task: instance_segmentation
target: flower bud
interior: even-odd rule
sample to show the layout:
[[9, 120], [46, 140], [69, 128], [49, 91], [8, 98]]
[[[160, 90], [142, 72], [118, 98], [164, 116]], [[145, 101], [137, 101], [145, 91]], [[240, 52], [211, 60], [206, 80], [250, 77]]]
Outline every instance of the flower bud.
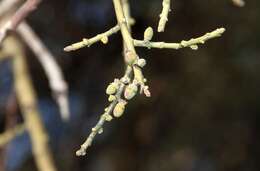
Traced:
[[144, 59], [138, 59], [137, 64], [138, 66], [143, 67], [146, 65], [146, 60]]
[[153, 35], [153, 31], [152, 27], [149, 27], [145, 30], [144, 35], [144, 41], [150, 41], [152, 39]]
[[130, 82], [130, 78], [127, 76], [125, 76], [121, 78], [121, 80], [124, 84], [128, 84]]
[[126, 87], [124, 93], [124, 97], [128, 100], [132, 99], [136, 94], [138, 90], [138, 88], [136, 84], [131, 84], [127, 86]]
[[109, 122], [110, 121], [114, 118], [110, 115], [111, 114], [106, 113], [102, 115], [104, 116], [102, 117], [105, 117], [105, 120]]
[[193, 50], [198, 50], [198, 45], [192, 45], [189, 47]]
[[109, 84], [109, 85], [106, 90], [106, 94], [110, 95], [115, 94], [118, 88], [118, 85], [116, 83], [113, 83]]
[[98, 134], [102, 134], [103, 132], [103, 128], [101, 128], [98, 130]]
[[114, 95], [113, 95], [109, 95], [108, 101], [111, 102], [117, 99], [116, 98]]
[[121, 117], [123, 114], [125, 110], [125, 107], [126, 103], [124, 102], [120, 102], [118, 103], [117, 103], [113, 111], [113, 115], [116, 117]]
[[150, 93], [148, 85], [147, 87], [146, 85], [143, 89], [144, 93], [146, 97], [151, 97], [151, 93]]
[[136, 82], [140, 84], [141, 83], [143, 83], [144, 79], [141, 68], [137, 68], [137, 66], [134, 70], [134, 78]]
[[103, 44], [107, 44], [108, 42], [108, 37], [106, 36], [102, 36], [101, 41]]

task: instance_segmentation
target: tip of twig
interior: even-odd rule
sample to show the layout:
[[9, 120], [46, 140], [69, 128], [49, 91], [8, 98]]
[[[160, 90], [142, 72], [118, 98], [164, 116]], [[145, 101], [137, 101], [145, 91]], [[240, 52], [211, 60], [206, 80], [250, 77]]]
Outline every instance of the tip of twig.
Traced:
[[85, 156], [86, 154], [86, 150], [83, 150], [81, 149], [76, 151], [76, 156]]
[[222, 34], [227, 30], [223, 27], [221, 28], [219, 28], [218, 31], [221, 35]]
[[73, 50], [72, 46], [66, 46], [64, 49], [65, 52], [69, 52]]

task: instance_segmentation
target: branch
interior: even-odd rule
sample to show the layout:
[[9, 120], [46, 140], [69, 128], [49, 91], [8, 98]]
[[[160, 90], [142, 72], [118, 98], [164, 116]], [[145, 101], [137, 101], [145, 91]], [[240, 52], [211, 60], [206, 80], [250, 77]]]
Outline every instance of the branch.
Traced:
[[163, 49], [161, 48], [175, 49], [177, 50], [181, 48], [189, 47], [194, 50], [197, 50], [198, 48], [198, 44], [204, 44], [207, 40], [219, 37], [225, 32], [225, 28], [220, 28], [213, 31], [202, 36], [197, 38], [193, 38], [187, 41], [184, 40], [179, 43], [173, 43], [157, 42], [153, 42], [142, 40], [134, 40], [134, 45], [138, 47], [145, 47], [149, 49], [152, 48], [156, 48]]
[[41, 1], [42, 0], [27, 0], [16, 12], [11, 18], [0, 30], [0, 45], [4, 39], [9, 31], [13, 31], [16, 30], [17, 26], [33, 11], [35, 10]]
[[[144, 61], [144, 59], [139, 59], [135, 52], [135, 49], [132, 40], [133, 40], [129, 31], [130, 27], [127, 26], [127, 20], [129, 19], [124, 17], [124, 13], [128, 13], [127, 14], [130, 19], [130, 13], [124, 7], [124, 12], [120, 2], [116, 0], [113, 0], [114, 4], [116, 13], [118, 17], [118, 21], [124, 41], [124, 46], [126, 50], [124, 50], [125, 59], [127, 64], [126, 69], [124, 76], [120, 79], [115, 79], [113, 83], [112, 83], [107, 87], [106, 92], [109, 96], [108, 100], [112, 103], [105, 109], [105, 113], [101, 115], [99, 120], [95, 127], [93, 127], [91, 132], [84, 143], [82, 144], [80, 149], [76, 153], [77, 156], [81, 156], [86, 155], [87, 148], [91, 146], [93, 140], [97, 134], [103, 132], [103, 126], [106, 121], [110, 121], [114, 118], [110, 115], [113, 113], [113, 116], [117, 118], [122, 116], [124, 112], [127, 101], [133, 98], [136, 94], [139, 86], [140, 86], [140, 93], [144, 92], [145, 96], [151, 96], [147, 86], [144, 85], [145, 80], [140, 67], [145, 66], [140, 64], [140, 61]], [[132, 75], [134, 75], [134, 79], [131, 80]], [[123, 93], [124, 97], [121, 97]], [[123, 2], [126, 3], [128, 2]]]
[[103, 126], [106, 121], [111, 121], [113, 117], [111, 115], [113, 112], [117, 104], [121, 101], [122, 101], [121, 97], [124, 89], [126, 85], [125, 86], [124, 78], [129, 78], [131, 74], [132, 70], [131, 67], [128, 67], [123, 78], [120, 80], [115, 79], [114, 83], [117, 84], [118, 88], [116, 91], [117, 91], [114, 97], [115, 97], [108, 107], [105, 109], [105, 113], [101, 115], [100, 119], [99, 120], [96, 125], [92, 128], [92, 130], [90, 134], [87, 138], [85, 142], [81, 145], [81, 147], [76, 153], [77, 156], [82, 156], [86, 155], [86, 152], [87, 148], [91, 146], [93, 140], [97, 134], [98, 133], [100, 133], [100, 135], [103, 131]]
[[[61, 70], [59, 66], [55, 60], [53, 59], [55, 58], [42, 42], [40, 39], [34, 32], [28, 24], [24, 21], [22, 21], [18, 27], [17, 30], [18, 32], [27, 44], [32, 50], [33, 51], [43, 67], [44, 70], [49, 80], [50, 87], [52, 91], [54, 99], [55, 99], [59, 107], [61, 115], [62, 120], [68, 120], [69, 118], [69, 108], [68, 99], [67, 84], [64, 78]], [[2, 0], [0, 6], [0, 17], [4, 10], [6, 12], [14, 8], [14, 5], [18, 3], [18, 2], [22, 0]], [[0, 59], [2, 56], [4, 55], [0, 55]]]
[[55, 60], [55, 58], [42, 42], [40, 39], [34, 32], [26, 22], [22, 22], [19, 26], [17, 30], [19, 34], [20, 34], [22, 38], [31, 49], [34, 53], [37, 58], [40, 62], [49, 80], [49, 84], [52, 91], [53, 96], [59, 106], [61, 117], [65, 121], [69, 119], [70, 115], [69, 112], [68, 91], [67, 84], [63, 76], [61, 69]]
[[22, 0], [2, 0], [0, 3], [0, 16], [1, 16], [8, 12], [17, 4]]
[[[85, 38], [84, 37], [82, 41], [81, 41], [65, 47], [64, 50], [64, 51], [68, 52], [70, 51], [74, 51], [87, 46], [88, 47], [92, 46], [91, 45], [100, 41], [104, 44], [107, 44], [108, 42], [108, 37], [112, 35], [113, 34], [117, 33], [120, 29], [120, 27], [121, 26], [117, 25], [113, 27], [107, 31], [103, 33], [101, 33], [89, 39]], [[134, 20], [130, 20], [130, 23], [131, 25], [134, 24]]]
[[26, 129], [25, 125], [23, 124], [19, 124], [21, 125], [18, 125], [13, 128], [11, 128], [5, 131], [4, 133], [0, 134], [0, 147], [2, 147], [9, 143], [11, 141], [17, 136], [21, 135]]
[[160, 13], [160, 18], [157, 31], [160, 32], [164, 32], [165, 27], [166, 23], [168, 20], [168, 13], [171, 11], [170, 6], [171, 0], [163, 0], [162, 4], [163, 8], [161, 14]]
[[[225, 30], [223, 27], [198, 38], [187, 41], [181, 41], [181, 43], [150, 42], [153, 36], [153, 29], [150, 27], [147, 28], [144, 33], [144, 40], [136, 40], [132, 38], [130, 31], [131, 29], [129, 24], [128, 26], [128, 21], [130, 17], [129, 9], [129, 5], [127, 0], [113, 0], [116, 15], [118, 23], [117, 30], [118, 32], [119, 26], [123, 38], [124, 50], [125, 61], [127, 65], [125, 75], [120, 79], [115, 79], [107, 88], [105, 93], [109, 95], [108, 99], [111, 103], [105, 110], [104, 114], [102, 114], [97, 124], [93, 127], [91, 132], [84, 143], [82, 144], [80, 149], [76, 153], [77, 156], [81, 156], [86, 155], [86, 151], [88, 147], [90, 147], [96, 135], [103, 132], [103, 126], [106, 121], [110, 121], [115, 117], [120, 117], [124, 112], [127, 102], [135, 96], [140, 86], [140, 93], [144, 93], [148, 97], [150, 97], [149, 87], [145, 85], [146, 80], [143, 76], [142, 71], [142, 67], [144, 67], [146, 63], [145, 59], [140, 59], [136, 53], [135, 46], [140, 46], [150, 48], [167, 48], [178, 49], [186, 47], [192, 47], [190, 48], [195, 49], [199, 48], [197, 44], [202, 44], [206, 41], [215, 37], [219, 37]], [[101, 40], [103, 36], [111, 35], [110, 33], [106, 32], [92, 38], [91, 44]], [[77, 44], [77, 48], [82, 45]], [[111, 115], [113, 112], [113, 116]]]
[[6, 50], [7, 54], [14, 56], [13, 66], [13, 70], [15, 81], [15, 88], [16, 94], [22, 113], [23, 117], [25, 121], [26, 128], [30, 136], [32, 144], [32, 149], [38, 169], [41, 171], [56, 171], [51, 154], [48, 143], [48, 136], [44, 127], [40, 114], [38, 110], [37, 103], [38, 103], [36, 97], [28, 72], [27, 66], [24, 53], [20, 43], [15, 38], [11, 37], [5, 41], [3, 45], [5, 50]]

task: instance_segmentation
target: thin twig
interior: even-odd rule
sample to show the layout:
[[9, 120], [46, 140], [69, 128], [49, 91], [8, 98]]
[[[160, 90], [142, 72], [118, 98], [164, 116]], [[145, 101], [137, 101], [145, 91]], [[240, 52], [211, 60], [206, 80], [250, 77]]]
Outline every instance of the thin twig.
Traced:
[[[99, 120], [96, 125], [92, 128], [92, 130], [90, 134], [87, 138], [85, 142], [81, 145], [81, 147], [76, 153], [77, 156], [82, 156], [86, 155], [86, 152], [87, 148], [91, 146], [92, 142], [97, 134], [98, 133], [102, 133], [103, 131], [103, 126], [106, 121], [110, 121], [112, 118], [112, 116], [111, 115], [115, 107], [121, 99], [122, 94], [124, 89], [126, 85], [121, 79], [119, 87], [115, 96], [116, 97], [114, 101], [111, 102], [109, 106], [105, 109], [105, 113], [101, 115], [100, 119]], [[127, 67], [127, 69], [123, 77], [121, 78], [129, 78], [132, 72], [132, 68], [131, 67]]]
[[34, 53], [37, 58], [40, 62], [46, 74], [49, 81], [49, 84], [53, 94], [53, 96], [59, 106], [60, 111], [62, 119], [64, 120], [68, 120], [70, 115], [69, 112], [68, 91], [67, 84], [63, 76], [61, 69], [55, 60], [55, 58], [42, 42], [40, 39], [34, 32], [26, 22], [22, 22], [19, 26], [17, 30], [19, 34], [20, 34], [22, 38], [31, 49]]
[[0, 134], [0, 147], [2, 147], [9, 143], [11, 141], [16, 137], [22, 134], [26, 129], [25, 125], [23, 124], [19, 124], [21, 125], [18, 125], [13, 128], [11, 128], [5, 131], [4, 133]]
[[[135, 96], [136, 92], [139, 89], [136, 87], [140, 86], [140, 93], [144, 92], [145, 95], [149, 97], [150, 93], [147, 86], [145, 84], [146, 79], [144, 79], [141, 68], [145, 65], [145, 60], [138, 57], [135, 50], [135, 46], [141, 46], [150, 48], [154, 47], [155, 48], [170, 48], [177, 49], [185, 47], [190, 47], [194, 49], [198, 49], [197, 44], [202, 43], [212, 38], [220, 36], [225, 30], [224, 28], [218, 29], [201, 37], [187, 41], [183, 41], [180, 43], [174, 43], [154, 42], [150, 42], [153, 35], [153, 31], [151, 27], [147, 28], [144, 35], [144, 40], [134, 40], [131, 35], [130, 30], [130, 26], [128, 25], [128, 21], [130, 17], [129, 9], [129, 5], [127, 0], [113, 0], [115, 10], [118, 23], [123, 39], [125, 60], [127, 67], [125, 74], [120, 80], [116, 80], [108, 86], [107, 91], [110, 100], [113, 99], [109, 106], [105, 109], [105, 113], [101, 115], [101, 116], [97, 124], [93, 127], [91, 132], [86, 141], [82, 144], [80, 149], [76, 153], [77, 156], [81, 156], [86, 155], [86, 151], [88, 147], [90, 147], [95, 137], [98, 133], [102, 133], [103, 129], [103, 126], [106, 121], [110, 121], [113, 117], [111, 115], [112, 111], [115, 117], [120, 117], [123, 113], [128, 100]], [[117, 108], [120, 103], [124, 103], [122, 108]], [[132, 62], [129, 62], [129, 56], [133, 57]], [[119, 87], [115, 89], [115, 83]], [[121, 96], [124, 92], [124, 97]], [[97, 41], [101, 40], [100, 37]], [[118, 113], [117, 109], [120, 109]]]
[[198, 48], [198, 44], [204, 44], [207, 40], [219, 37], [225, 32], [225, 28], [220, 28], [213, 31], [202, 36], [197, 38], [193, 38], [187, 41], [184, 40], [179, 43], [173, 43], [157, 42], [153, 42], [141, 40], [134, 40], [134, 45], [138, 47], [146, 47], [150, 49], [151, 48], [156, 48], [163, 49], [161, 48], [175, 49], [177, 50], [181, 48], [189, 47], [194, 50], [197, 50]]
[[[131, 33], [131, 25], [133, 24], [130, 22], [135, 20], [131, 17], [130, 8], [129, 1], [127, 0], [121, 0], [122, 4], [123, 12], [124, 10], [124, 15], [126, 19], [127, 24], [129, 32]], [[122, 55], [123, 54], [126, 66], [128, 65], [126, 61], [126, 57], [127, 57], [125, 52], [127, 51], [127, 48], [125, 43], [124, 40], [122, 40], [123, 44], [123, 51]]]
[[[148, 87], [144, 85], [144, 79], [142, 73], [141, 68], [135, 64], [131, 65], [127, 62], [126, 70], [124, 76], [119, 80], [115, 79], [114, 83], [118, 84], [118, 88], [116, 90], [116, 94], [114, 95], [110, 95], [109, 98], [113, 96], [113, 99], [109, 106], [105, 109], [105, 113], [101, 115], [101, 116], [95, 127], [93, 127], [91, 132], [84, 143], [81, 146], [81, 147], [76, 153], [77, 156], [81, 156], [86, 155], [86, 152], [87, 148], [91, 146], [93, 140], [98, 133], [102, 133], [103, 129], [103, 126], [106, 121], [110, 121], [113, 117], [111, 115], [112, 111], [115, 117], [119, 117], [123, 114], [125, 106], [128, 103], [123, 99], [122, 94], [126, 92], [126, 88], [129, 84], [129, 83], [133, 84], [133, 82], [137, 85], [140, 85], [142, 90], [143, 90], [145, 86], [147, 91], [148, 91]], [[129, 51], [130, 52], [137, 56], [135, 50], [135, 48], [132, 41], [133, 40], [129, 31], [130, 27], [127, 26], [127, 18], [124, 17], [124, 12], [120, 1], [114, 0], [114, 5], [117, 17], [121, 32], [123, 36], [125, 50], [124, 51], [124, 56], [128, 56]], [[119, 104], [123, 104], [123, 108], [116, 108], [121, 105]], [[132, 75], [134, 75], [134, 82], [133, 79], [131, 83], [131, 79]], [[130, 17], [130, 13], [126, 11], [126, 12], [129, 18]], [[111, 94], [108, 91], [107, 94]]]
[[0, 44], [6, 36], [9, 31], [14, 31], [17, 27], [30, 13], [36, 9], [39, 4], [40, 4], [41, 0], [27, 0], [15, 13], [11, 18], [0, 30]]
[[22, 0], [2, 0], [0, 3], [0, 16], [3, 16], [4, 15], [12, 9], [14, 9], [12, 8]]
[[168, 15], [171, 10], [170, 8], [171, 2], [171, 0], [163, 0], [162, 3], [162, 11], [160, 15], [160, 18], [157, 31], [160, 32], [164, 32], [165, 27], [166, 23], [168, 20]]
[[[107, 44], [108, 42], [108, 37], [112, 35], [113, 34], [117, 33], [120, 29], [120, 27], [121, 26], [117, 25], [113, 27], [107, 31], [106, 31], [103, 33], [101, 33], [91, 38], [87, 39], [88, 38], [83, 38], [83, 40], [79, 42], [71, 44], [71, 45], [65, 47], [64, 50], [64, 51], [68, 52], [70, 51], [74, 51], [87, 46], [88, 47], [92, 46], [91, 45], [100, 41], [104, 44]], [[134, 20], [130, 20], [130, 24], [134, 24]]]
[[30, 136], [32, 144], [32, 149], [38, 169], [41, 171], [56, 171], [56, 170], [50, 150], [48, 143], [48, 136], [44, 127], [37, 105], [37, 100], [28, 71], [24, 53], [23, 48], [16, 38], [10, 37], [4, 42], [3, 46], [7, 53], [13, 56], [13, 69], [15, 81], [15, 89], [17, 98], [23, 117], [25, 121], [26, 128]]

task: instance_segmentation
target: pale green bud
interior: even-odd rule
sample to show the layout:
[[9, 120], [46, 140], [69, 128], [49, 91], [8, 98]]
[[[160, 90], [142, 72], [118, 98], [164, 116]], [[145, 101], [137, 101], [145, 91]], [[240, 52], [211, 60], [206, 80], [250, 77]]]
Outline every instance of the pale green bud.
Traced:
[[111, 102], [117, 99], [116, 98], [114, 95], [113, 95], [109, 95], [108, 101]]
[[112, 83], [110, 84], [109, 84], [106, 90], [106, 94], [110, 95], [115, 94], [118, 88], [118, 85], [116, 83]]
[[111, 114], [106, 113], [102, 115], [104, 116], [102, 117], [105, 117], [105, 120], [109, 122], [110, 121], [114, 118], [110, 115]]
[[106, 36], [102, 36], [101, 41], [103, 44], [107, 44], [108, 42], [108, 37]]
[[143, 89], [144, 93], [146, 97], [151, 97], [151, 93], [150, 93], [148, 85], [147, 87], [146, 85]]
[[103, 132], [103, 128], [101, 128], [98, 130], [98, 134], [102, 134]]
[[146, 65], [146, 60], [144, 59], [138, 59], [137, 64], [138, 66], [143, 67]]
[[144, 79], [143, 76], [141, 68], [135, 68], [134, 71], [134, 79], [135, 79], [137, 83], [143, 83], [144, 80], [142, 79]]
[[152, 39], [153, 35], [153, 31], [152, 27], [149, 27], [145, 30], [144, 35], [144, 41], [150, 41]]
[[126, 103], [124, 102], [120, 102], [118, 103], [117, 103], [113, 111], [113, 115], [116, 117], [121, 117], [123, 114], [125, 110], [125, 107]]
[[138, 88], [136, 84], [131, 84], [127, 86], [126, 87], [124, 93], [124, 97], [128, 100], [132, 99], [136, 94], [138, 90]]
[[198, 50], [198, 45], [192, 45], [189, 47], [193, 50]]

